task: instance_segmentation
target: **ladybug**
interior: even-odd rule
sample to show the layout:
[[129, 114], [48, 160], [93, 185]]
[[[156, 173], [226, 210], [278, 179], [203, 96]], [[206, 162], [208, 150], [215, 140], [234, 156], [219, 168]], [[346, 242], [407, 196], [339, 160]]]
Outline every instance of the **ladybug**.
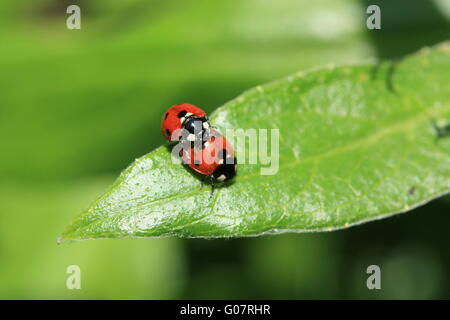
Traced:
[[[180, 104], [170, 107], [164, 114], [162, 121], [162, 132], [165, 138], [170, 141], [179, 141], [181, 140], [193, 142], [197, 140], [206, 141], [210, 126], [205, 112], [201, 109], [191, 104]], [[181, 134], [177, 137], [172, 137], [173, 133], [178, 130]], [[183, 129], [187, 131], [180, 131]]]
[[236, 158], [234, 154], [234, 150], [230, 143], [215, 129], [210, 129], [209, 136], [202, 149], [196, 149], [191, 147], [180, 150], [180, 155], [183, 162], [195, 171], [207, 177], [209, 176], [212, 182], [222, 182], [230, 180], [234, 178], [236, 174]]

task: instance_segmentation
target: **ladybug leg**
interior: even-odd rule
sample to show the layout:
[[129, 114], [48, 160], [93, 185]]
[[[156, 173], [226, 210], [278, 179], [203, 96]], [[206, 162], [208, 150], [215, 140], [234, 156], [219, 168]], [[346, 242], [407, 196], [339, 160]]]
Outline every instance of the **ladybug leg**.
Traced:
[[212, 178], [211, 180], [211, 189], [210, 198], [212, 198], [214, 194], [215, 188], [214, 180]]
[[206, 175], [202, 180], [201, 178], [201, 182], [199, 183], [201, 183], [200, 188], [202, 189], [203, 188], [205, 184], [205, 179], [206, 181], [207, 177]]

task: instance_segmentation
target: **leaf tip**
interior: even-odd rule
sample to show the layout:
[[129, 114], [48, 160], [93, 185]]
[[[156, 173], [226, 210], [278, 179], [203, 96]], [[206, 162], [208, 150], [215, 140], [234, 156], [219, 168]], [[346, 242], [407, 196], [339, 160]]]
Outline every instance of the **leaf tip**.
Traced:
[[56, 240], [58, 246], [64, 243], [70, 243], [75, 241], [78, 239], [75, 237], [71, 237], [69, 231], [66, 231], [59, 235]]
[[61, 236], [58, 236], [56, 240], [57, 244], [57, 245], [61, 245], [65, 240], [63, 235], [59, 235]]

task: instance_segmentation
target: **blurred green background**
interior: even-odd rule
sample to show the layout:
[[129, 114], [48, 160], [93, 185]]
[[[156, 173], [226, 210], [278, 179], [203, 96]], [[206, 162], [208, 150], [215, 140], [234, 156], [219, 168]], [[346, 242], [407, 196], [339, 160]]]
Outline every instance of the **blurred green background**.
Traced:
[[[370, 59], [399, 58], [420, 48], [450, 38], [450, 0], [410, 0], [361, 1], [355, 0], [232, 0], [222, 1], [200, 0], [84, 0], [2, 0], [0, 6], [0, 299], [148, 299], [255, 298], [278, 299], [316, 298], [426, 298], [450, 298], [450, 252], [447, 245], [450, 201], [440, 199], [407, 214], [333, 233], [296, 234], [229, 240], [187, 240], [174, 238], [123, 240], [103, 240], [57, 245], [56, 239], [66, 225], [105, 189], [130, 162], [164, 143], [159, 127], [162, 111], [175, 103], [190, 102], [211, 111], [251, 87], [305, 69], [330, 63], [346, 63]], [[366, 287], [366, 267], [372, 264], [380, 265], [382, 270], [382, 290], [369, 291]], [[382, 30], [367, 30], [365, 10], [369, 4], [378, 4], [382, 11]], [[82, 290], [66, 290], [66, 267], [79, 264], [82, 274]], [[66, 9], [71, 3], [81, 6], [82, 30], [66, 29]]]

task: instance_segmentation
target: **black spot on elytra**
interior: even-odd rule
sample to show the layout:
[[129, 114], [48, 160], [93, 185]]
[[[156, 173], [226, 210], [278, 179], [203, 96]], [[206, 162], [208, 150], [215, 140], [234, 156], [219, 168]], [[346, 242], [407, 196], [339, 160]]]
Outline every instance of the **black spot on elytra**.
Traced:
[[167, 119], [167, 118], [169, 114], [168, 111], [165, 115], [164, 120]]
[[187, 113], [187, 111], [185, 110], [181, 111], [177, 116], [179, 118], [185, 117]]
[[169, 129], [166, 129], [166, 133], [169, 138], [171, 135], [171, 133]]

